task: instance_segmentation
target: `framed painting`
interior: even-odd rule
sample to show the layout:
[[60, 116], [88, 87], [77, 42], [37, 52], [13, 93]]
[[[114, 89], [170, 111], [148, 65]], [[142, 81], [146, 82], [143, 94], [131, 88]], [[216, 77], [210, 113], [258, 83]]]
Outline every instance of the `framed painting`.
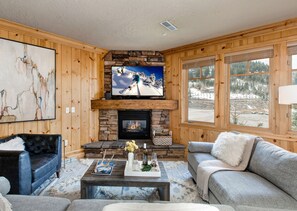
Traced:
[[47, 48], [0, 38], [0, 123], [31, 121], [56, 119], [56, 69], [55, 50]]

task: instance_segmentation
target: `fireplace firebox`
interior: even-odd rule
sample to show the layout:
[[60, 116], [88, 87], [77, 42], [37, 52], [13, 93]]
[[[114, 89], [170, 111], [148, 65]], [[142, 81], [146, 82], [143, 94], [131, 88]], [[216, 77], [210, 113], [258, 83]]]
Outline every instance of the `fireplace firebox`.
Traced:
[[150, 137], [150, 128], [151, 112], [149, 111], [126, 110], [124, 111], [118, 111], [118, 133], [119, 139], [149, 139]]

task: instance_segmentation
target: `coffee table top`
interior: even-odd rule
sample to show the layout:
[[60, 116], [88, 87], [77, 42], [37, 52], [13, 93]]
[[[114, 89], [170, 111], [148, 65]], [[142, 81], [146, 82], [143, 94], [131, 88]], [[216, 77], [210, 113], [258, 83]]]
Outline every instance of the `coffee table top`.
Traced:
[[121, 160], [123, 161], [117, 160], [115, 161], [115, 165], [111, 174], [112, 175], [98, 175], [92, 174], [94, 170], [97, 160], [95, 160], [88, 169], [81, 179], [81, 182], [87, 183], [95, 185], [108, 185], [119, 186], [124, 185], [133, 186], [137, 186], [141, 185], [139, 183], [143, 184], [142, 185], [146, 184], [148, 188], [150, 186], [154, 186], [153, 183], [169, 183], [169, 179], [167, 175], [166, 171], [162, 162], [158, 162], [161, 172], [161, 177], [155, 178], [157, 177], [142, 177], [124, 176], [124, 172], [126, 163], [126, 161]]

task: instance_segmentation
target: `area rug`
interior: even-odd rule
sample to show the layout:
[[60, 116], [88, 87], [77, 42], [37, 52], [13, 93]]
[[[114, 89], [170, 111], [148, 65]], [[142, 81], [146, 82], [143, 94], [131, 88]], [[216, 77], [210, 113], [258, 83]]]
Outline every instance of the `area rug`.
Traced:
[[[62, 168], [59, 179], [54, 176], [43, 184], [38, 190], [34, 192], [34, 195], [51, 196], [63, 197], [72, 200], [80, 198], [80, 179], [93, 161], [93, 159], [68, 159], [65, 163], [65, 168]], [[163, 161], [167, 173], [170, 181], [170, 201], [175, 202], [191, 202], [204, 203], [198, 195], [197, 189], [187, 168], [187, 163], [182, 161]], [[118, 187], [98, 187], [95, 197], [99, 199], [125, 199], [146, 200], [150, 201], [159, 200], [159, 196], [157, 190], [154, 188]]]

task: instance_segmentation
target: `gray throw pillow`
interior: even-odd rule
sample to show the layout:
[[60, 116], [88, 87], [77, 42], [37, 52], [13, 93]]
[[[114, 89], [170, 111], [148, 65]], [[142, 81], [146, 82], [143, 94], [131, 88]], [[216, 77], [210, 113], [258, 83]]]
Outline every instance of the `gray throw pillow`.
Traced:
[[0, 192], [4, 197], [10, 190], [10, 182], [4, 177], [0, 177]]

